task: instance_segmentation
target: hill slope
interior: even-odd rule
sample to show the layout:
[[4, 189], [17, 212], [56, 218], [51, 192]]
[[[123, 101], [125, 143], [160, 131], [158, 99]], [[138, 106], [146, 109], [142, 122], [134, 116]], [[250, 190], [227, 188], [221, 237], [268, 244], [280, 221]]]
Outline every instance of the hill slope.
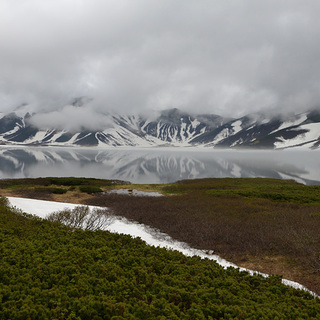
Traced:
[[204, 114], [196, 115], [186, 113], [176, 109], [164, 110], [157, 118], [151, 118], [145, 115], [98, 114], [100, 129], [96, 130], [93, 122], [79, 128], [71, 125], [64, 128], [44, 127], [39, 121], [39, 115], [27, 113], [23, 116], [19, 116], [15, 113], [3, 114], [0, 120], [0, 142], [5, 144], [44, 145], [54, 145], [69, 146], [73, 145], [84, 146], [136, 146], [141, 147], [152, 146], [156, 147], [163, 146], [193, 146], [233, 148], [237, 147], [277, 149], [298, 147], [316, 149], [320, 147], [320, 112], [316, 110], [286, 117], [279, 115], [271, 117], [261, 113], [250, 114], [237, 119], [224, 118], [220, 116]]
[[284, 318], [299, 318], [316, 319], [320, 312], [320, 300], [313, 298], [310, 294], [284, 286], [277, 277], [263, 278], [259, 276], [252, 276], [232, 268], [225, 270], [214, 262], [197, 258], [188, 258], [177, 252], [146, 246], [141, 240], [103, 231], [86, 231], [69, 229], [61, 225], [37, 219], [9, 210], [5, 205], [5, 201], [1, 198], [0, 211], [0, 242], [2, 258], [0, 262], [0, 319], [42, 319], [46, 318], [65, 319], [149, 319], [201, 319], [220, 318], [224, 319], [262, 317], [267, 319]]

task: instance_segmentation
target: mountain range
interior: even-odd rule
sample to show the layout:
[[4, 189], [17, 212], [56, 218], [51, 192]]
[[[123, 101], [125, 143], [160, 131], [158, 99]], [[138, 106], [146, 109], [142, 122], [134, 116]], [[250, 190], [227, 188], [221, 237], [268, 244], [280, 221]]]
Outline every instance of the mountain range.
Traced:
[[157, 118], [148, 118], [148, 116], [140, 115], [101, 114], [101, 118], [106, 123], [105, 128], [94, 130], [92, 123], [87, 128], [83, 126], [79, 129], [57, 128], [42, 128], [41, 124], [36, 125], [33, 119], [37, 114], [26, 113], [22, 116], [15, 112], [0, 115], [0, 144], [9, 145], [73, 146], [107, 146], [117, 147], [121, 146], [150, 147], [172, 146], [222, 148], [249, 148], [272, 149], [301, 148], [316, 149], [320, 148], [320, 111], [314, 110], [299, 114], [267, 116], [263, 113], [254, 113], [238, 118], [228, 118], [212, 114], [192, 114], [176, 109], [163, 110]]

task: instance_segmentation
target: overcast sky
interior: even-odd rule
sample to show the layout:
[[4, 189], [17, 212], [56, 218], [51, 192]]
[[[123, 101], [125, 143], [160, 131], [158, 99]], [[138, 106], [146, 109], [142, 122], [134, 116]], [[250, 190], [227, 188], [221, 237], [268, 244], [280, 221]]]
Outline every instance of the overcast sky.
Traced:
[[240, 116], [250, 112], [266, 109], [297, 111], [320, 106], [320, 0], [110, 0], [0, 0], [0, 112], [9, 111], [24, 103], [29, 103], [35, 111], [49, 111], [56, 112], [69, 103], [74, 97], [85, 96], [94, 98], [90, 105], [90, 110], [132, 112], [151, 110], [160, 110], [175, 107], [188, 111], [213, 113], [230, 116]]

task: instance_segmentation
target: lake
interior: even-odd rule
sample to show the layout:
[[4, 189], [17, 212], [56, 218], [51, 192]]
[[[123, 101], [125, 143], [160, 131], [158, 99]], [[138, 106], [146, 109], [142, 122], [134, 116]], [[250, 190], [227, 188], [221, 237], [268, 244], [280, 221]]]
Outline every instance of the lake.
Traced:
[[320, 151], [296, 151], [291, 150], [265, 151], [224, 150], [187, 148], [129, 149], [114, 149], [52, 147], [0, 146], [0, 178], [28, 178], [54, 176], [92, 177], [96, 178], [125, 180], [134, 183], [168, 183], [184, 179], [207, 178], [215, 177], [219, 178], [226, 177], [266, 177], [284, 179], [292, 179], [305, 184], [320, 184]]

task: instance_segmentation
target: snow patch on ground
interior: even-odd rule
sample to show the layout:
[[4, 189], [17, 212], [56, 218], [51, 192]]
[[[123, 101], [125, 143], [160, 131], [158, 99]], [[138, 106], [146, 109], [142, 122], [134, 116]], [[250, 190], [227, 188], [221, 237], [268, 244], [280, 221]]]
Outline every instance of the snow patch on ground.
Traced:
[[[32, 199], [12, 197], [8, 197], [8, 199], [11, 205], [29, 214], [32, 214], [42, 218], [46, 218], [46, 216], [53, 212], [62, 210], [67, 209], [72, 209], [78, 205], [75, 204], [59, 202], [48, 201]], [[94, 206], [89, 206], [90, 210], [94, 208]]]
[[[130, 221], [122, 217], [115, 216], [111, 223], [102, 228], [102, 229], [121, 234], [127, 234], [133, 237], [139, 237], [149, 245], [167, 248], [167, 249], [180, 251], [187, 256], [194, 256], [194, 255], [213, 260], [225, 268], [232, 267], [238, 268], [236, 265], [223, 259], [212, 252], [194, 249], [182, 242], [176, 241], [169, 236], [145, 225]], [[11, 205], [27, 213], [35, 215], [44, 219], [48, 214], [65, 209], [72, 209], [79, 205], [75, 204], [40, 200], [22, 198], [12, 197], [7, 197]], [[311, 293], [315, 296], [318, 296], [302, 285], [296, 282], [284, 279], [281, 281], [286, 285], [299, 289], [305, 290]], [[247, 271], [251, 274], [259, 274], [265, 277], [269, 276], [266, 274], [242, 268], [238, 269], [242, 271]], [[90, 210], [97, 208], [101, 209], [101, 207], [89, 206]]]

